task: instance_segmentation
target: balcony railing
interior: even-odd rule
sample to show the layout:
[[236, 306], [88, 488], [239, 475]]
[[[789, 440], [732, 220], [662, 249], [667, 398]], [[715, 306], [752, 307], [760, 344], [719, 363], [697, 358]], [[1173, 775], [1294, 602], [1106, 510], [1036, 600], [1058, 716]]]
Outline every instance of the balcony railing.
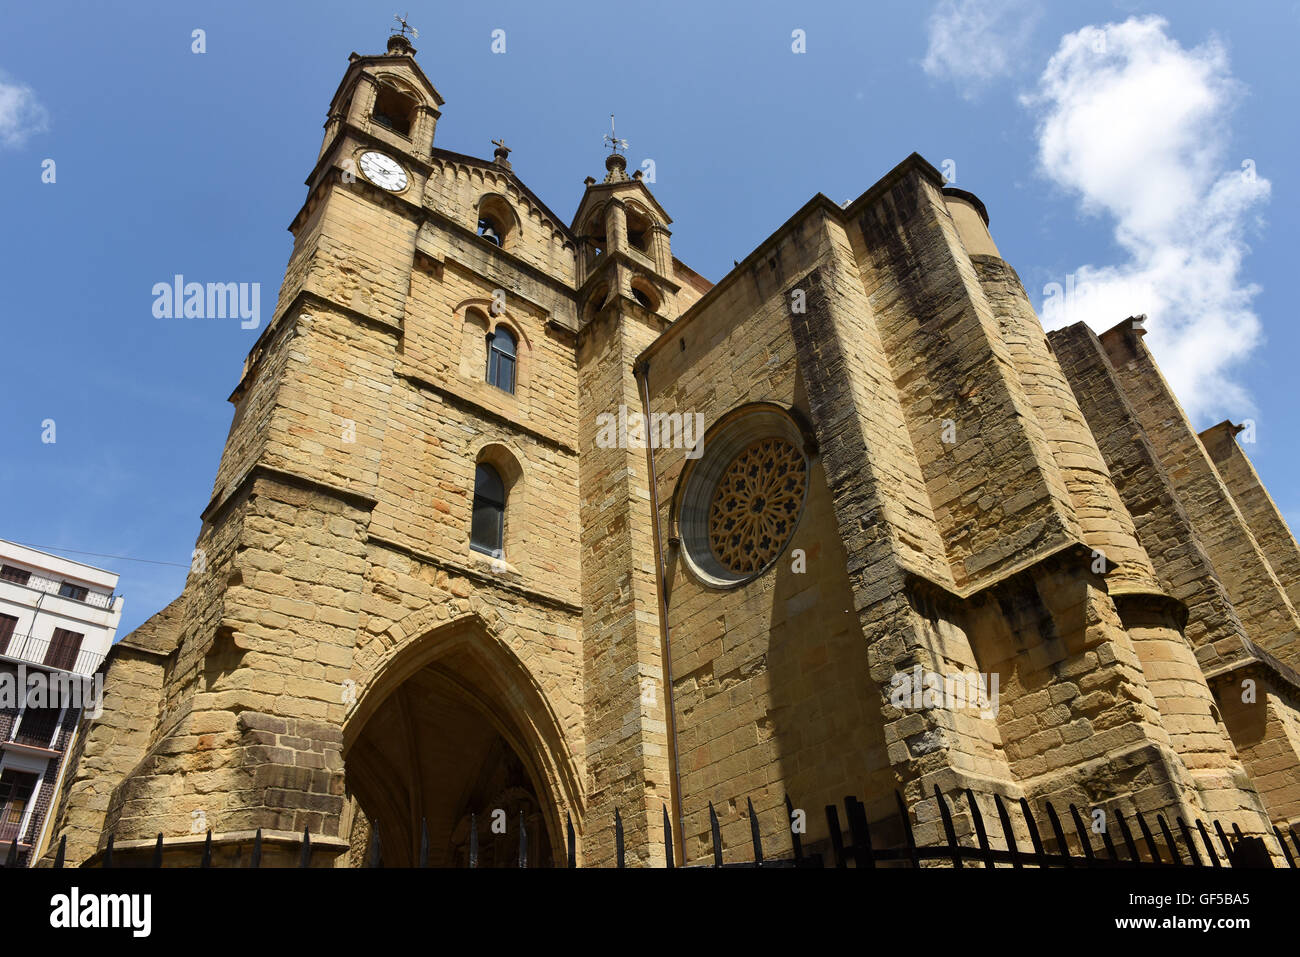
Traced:
[[27, 843], [21, 839], [22, 822], [14, 822], [2, 821], [0, 824], [0, 844], [8, 845], [12, 843], [15, 838], [19, 838], [19, 844]]
[[60, 594], [64, 581], [43, 576], [33, 572], [29, 576], [25, 583], [8, 579], [0, 579], [10, 584], [61, 597], [105, 610], [112, 610], [115, 598], [114, 594], [108, 594], [87, 590], [86, 595], [80, 598]]
[[50, 655], [51, 638], [40, 639], [30, 635], [13, 634], [6, 645], [0, 648], [0, 655], [46, 666], [87, 676], [93, 674], [105, 657], [103, 653], [83, 649], [78, 651], [72, 662], [60, 662]]
[[16, 726], [10, 734], [10, 741], [25, 746], [50, 750], [56, 748], [62, 711], [60, 708], [26, 708], [20, 713]]

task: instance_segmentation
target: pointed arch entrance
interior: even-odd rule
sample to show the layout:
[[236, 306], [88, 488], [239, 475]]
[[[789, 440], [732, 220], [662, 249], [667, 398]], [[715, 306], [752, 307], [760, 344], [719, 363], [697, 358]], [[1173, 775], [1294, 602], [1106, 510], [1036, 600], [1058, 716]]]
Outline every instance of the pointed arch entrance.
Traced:
[[377, 833], [384, 866], [412, 866], [418, 863], [422, 833], [427, 833], [429, 866], [465, 866], [468, 862], [471, 812], [476, 815], [480, 866], [517, 866], [522, 818], [530, 867], [563, 864], [565, 813], [578, 820], [577, 781], [555, 717], [540, 688], [520, 659], [473, 613], [398, 644], [377, 666], [344, 729], [344, 761], [347, 788]]

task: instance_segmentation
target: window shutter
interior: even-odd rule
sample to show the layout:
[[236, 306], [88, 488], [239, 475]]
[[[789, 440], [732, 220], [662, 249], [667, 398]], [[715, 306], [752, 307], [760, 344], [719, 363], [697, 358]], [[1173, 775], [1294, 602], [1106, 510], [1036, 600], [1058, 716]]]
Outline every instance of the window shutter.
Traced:
[[6, 654], [11, 639], [18, 621], [17, 617], [13, 616], [0, 614], [0, 654]]
[[56, 628], [48, 650], [43, 663], [48, 666], [68, 670], [72, 670], [78, 656], [83, 638], [82, 634], [60, 628]]

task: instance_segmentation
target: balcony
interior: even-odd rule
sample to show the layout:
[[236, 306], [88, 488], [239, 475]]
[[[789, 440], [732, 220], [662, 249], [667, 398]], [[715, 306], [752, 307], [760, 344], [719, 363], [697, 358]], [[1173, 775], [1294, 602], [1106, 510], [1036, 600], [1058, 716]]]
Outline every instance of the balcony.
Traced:
[[57, 655], [51, 655], [52, 640], [35, 638], [35, 636], [14, 634], [10, 636], [7, 646], [0, 648], [0, 656], [16, 659], [41, 665], [52, 669], [70, 672], [85, 676], [92, 675], [106, 656], [102, 653], [83, 649], [79, 649], [71, 660], [57, 660]]
[[27, 842], [22, 839], [21, 834], [23, 829], [21, 822], [0, 821], [0, 844], [4, 844], [3, 851], [7, 852], [9, 846], [17, 837], [20, 848], [27, 846]]
[[61, 597], [107, 611], [112, 611], [115, 603], [115, 596], [85, 589], [85, 594], [79, 597], [74, 594], [67, 594], [63, 592], [64, 581], [31, 572], [25, 581], [17, 580], [10, 578], [0, 579], [11, 585]]

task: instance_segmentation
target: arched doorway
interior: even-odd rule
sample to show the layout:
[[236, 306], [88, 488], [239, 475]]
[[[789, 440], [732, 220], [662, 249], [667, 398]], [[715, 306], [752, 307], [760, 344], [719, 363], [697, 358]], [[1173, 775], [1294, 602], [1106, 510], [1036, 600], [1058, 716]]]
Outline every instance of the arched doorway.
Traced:
[[555, 743], [554, 719], [524, 666], [475, 619], [442, 627], [403, 646], [381, 666], [344, 730], [346, 786], [377, 834], [383, 866], [415, 866], [419, 861], [422, 832], [427, 834], [429, 867], [468, 865], [471, 813], [476, 824], [479, 867], [518, 866], [522, 820], [528, 867], [562, 864], [561, 806], [570, 802], [557, 796]]

